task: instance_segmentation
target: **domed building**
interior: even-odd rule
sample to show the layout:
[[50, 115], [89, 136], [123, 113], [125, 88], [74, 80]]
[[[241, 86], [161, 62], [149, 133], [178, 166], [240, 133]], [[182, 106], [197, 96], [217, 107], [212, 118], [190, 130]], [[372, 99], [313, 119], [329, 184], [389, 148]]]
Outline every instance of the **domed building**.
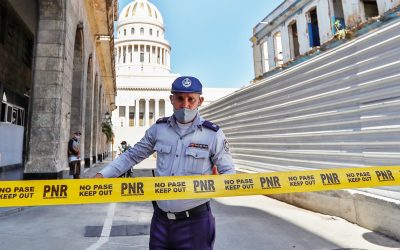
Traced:
[[[171, 115], [173, 110], [169, 100], [171, 83], [181, 75], [171, 73], [171, 46], [164, 36], [165, 32], [163, 18], [160, 12], [154, 4], [147, 0], [134, 0], [124, 7], [119, 14], [115, 44], [116, 83], [117, 89], [116, 104], [117, 108], [112, 112], [112, 121], [114, 126], [115, 140], [116, 145], [122, 141], [127, 141], [131, 144], [135, 143], [143, 136], [146, 129], [155, 122], [157, 118]], [[206, 98], [206, 104], [223, 96], [232, 92], [237, 89], [209, 89], [205, 88]]]

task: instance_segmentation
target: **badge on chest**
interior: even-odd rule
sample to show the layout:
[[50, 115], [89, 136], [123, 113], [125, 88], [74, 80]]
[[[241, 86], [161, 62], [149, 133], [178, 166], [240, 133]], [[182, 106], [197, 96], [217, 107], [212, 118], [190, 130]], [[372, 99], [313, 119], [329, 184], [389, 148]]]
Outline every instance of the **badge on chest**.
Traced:
[[208, 149], [208, 145], [206, 144], [192, 143], [191, 144], [190, 142], [189, 147], [195, 148]]

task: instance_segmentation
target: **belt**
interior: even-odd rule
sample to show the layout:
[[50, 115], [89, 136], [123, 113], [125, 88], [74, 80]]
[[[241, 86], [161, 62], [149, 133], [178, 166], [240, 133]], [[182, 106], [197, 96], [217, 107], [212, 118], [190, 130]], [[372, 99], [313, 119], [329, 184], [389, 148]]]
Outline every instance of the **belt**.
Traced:
[[153, 204], [156, 211], [163, 216], [168, 219], [173, 220], [178, 220], [185, 219], [190, 217], [194, 217], [204, 211], [210, 210], [210, 207], [209, 202], [207, 202], [191, 209], [185, 211], [179, 212], [166, 212], [160, 209], [156, 203], [155, 201]]

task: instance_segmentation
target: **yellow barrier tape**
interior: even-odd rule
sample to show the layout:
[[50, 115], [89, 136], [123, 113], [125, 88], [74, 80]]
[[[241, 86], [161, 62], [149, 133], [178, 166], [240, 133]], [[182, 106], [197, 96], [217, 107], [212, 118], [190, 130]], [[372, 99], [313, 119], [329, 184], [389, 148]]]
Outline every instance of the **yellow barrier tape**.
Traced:
[[209, 198], [228, 196], [237, 196], [263, 194], [273, 194], [316, 191], [383, 186], [400, 185], [400, 166], [389, 166], [387, 167], [373, 167], [317, 170], [304, 171], [276, 172], [249, 174], [219, 175], [187, 176], [131, 178], [87, 179], [73, 180], [69, 179], [59, 180], [7, 181], [0, 181], [0, 207], [21, 206], [30, 206], [97, 203], [118, 202], [130, 202], [141, 201]]

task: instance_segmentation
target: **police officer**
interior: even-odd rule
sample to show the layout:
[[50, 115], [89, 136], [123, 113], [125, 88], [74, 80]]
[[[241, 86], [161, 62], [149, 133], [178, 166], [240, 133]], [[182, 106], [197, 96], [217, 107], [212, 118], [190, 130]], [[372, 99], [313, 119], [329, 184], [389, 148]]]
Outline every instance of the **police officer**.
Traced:
[[[149, 157], [152, 153], [157, 152], [157, 163], [156, 176], [176, 176], [212, 174], [213, 165], [217, 166], [218, 174], [230, 174], [235, 173], [232, 159], [224, 133], [218, 126], [202, 118], [197, 109], [203, 103], [202, 90], [202, 85], [196, 77], [184, 76], [177, 78], [172, 84], [170, 100], [173, 106], [173, 116], [158, 119], [155, 124], [147, 130], [144, 137], [133, 147], [112, 162], [94, 177], [100, 178], [105, 177], [116, 177], [127, 171], [132, 166]], [[150, 232], [150, 249], [195, 249], [204, 250], [213, 248], [215, 237], [215, 220], [210, 208], [209, 199], [193, 199], [191, 200], [173, 200], [153, 202], [154, 210]]]

